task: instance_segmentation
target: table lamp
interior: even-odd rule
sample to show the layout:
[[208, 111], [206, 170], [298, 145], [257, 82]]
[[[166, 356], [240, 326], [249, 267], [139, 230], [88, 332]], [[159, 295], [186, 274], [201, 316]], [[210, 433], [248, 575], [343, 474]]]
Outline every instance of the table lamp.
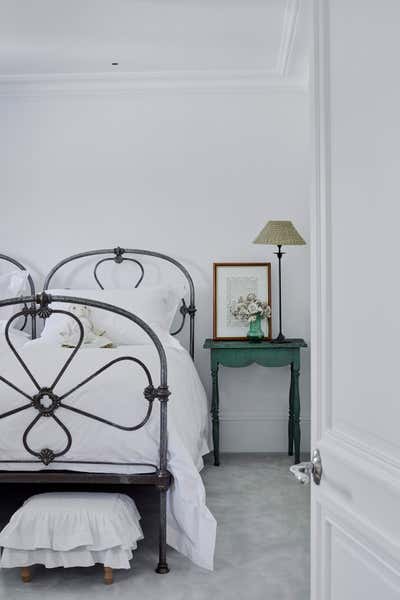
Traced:
[[283, 343], [287, 341], [282, 332], [282, 285], [281, 262], [282, 257], [285, 253], [282, 250], [282, 246], [287, 245], [305, 245], [305, 242], [294, 226], [291, 221], [268, 221], [256, 238], [253, 243], [271, 245], [276, 245], [279, 251], [275, 252], [278, 258], [279, 280], [279, 335], [272, 341], [276, 343]]

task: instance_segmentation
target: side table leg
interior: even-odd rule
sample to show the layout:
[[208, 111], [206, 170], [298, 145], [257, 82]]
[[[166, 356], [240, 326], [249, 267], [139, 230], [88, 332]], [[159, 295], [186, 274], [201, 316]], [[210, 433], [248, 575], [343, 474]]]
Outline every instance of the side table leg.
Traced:
[[293, 457], [294, 430], [294, 422], [293, 407], [294, 385], [293, 368], [293, 364], [291, 364], [291, 376], [290, 381], [289, 400], [289, 404], [288, 427], [288, 455]]
[[301, 440], [300, 417], [300, 405], [299, 382], [299, 378], [300, 372], [299, 368], [293, 365], [292, 368], [293, 401], [293, 420], [294, 438], [295, 460], [295, 464], [300, 463], [300, 444]]
[[212, 402], [211, 406], [212, 426], [213, 445], [214, 451], [214, 466], [220, 466], [219, 427], [220, 427], [219, 420], [219, 396], [218, 373], [218, 364], [212, 366], [211, 372], [212, 376]]

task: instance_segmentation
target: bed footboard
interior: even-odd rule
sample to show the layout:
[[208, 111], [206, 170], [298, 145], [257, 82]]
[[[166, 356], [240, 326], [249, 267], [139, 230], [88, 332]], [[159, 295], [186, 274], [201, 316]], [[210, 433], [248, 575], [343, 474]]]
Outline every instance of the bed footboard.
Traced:
[[[5, 419], [19, 412], [33, 411], [33, 419], [21, 434], [21, 443], [28, 455], [26, 459], [4, 460], [0, 455], [0, 465], [6, 463], [41, 463], [43, 468], [39, 471], [28, 472], [14, 471], [1, 471], [0, 481], [17, 482], [70, 483], [82, 481], [84, 474], [86, 482], [89, 474], [91, 483], [118, 483], [154, 485], [160, 494], [160, 510], [159, 559], [156, 571], [161, 574], [169, 571], [166, 558], [166, 495], [172, 479], [167, 467], [167, 409], [170, 392], [168, 386], [167, 361], [165, 351], [159, 339], [149, 325], [135, 315], [116, 306], [84, 298], [43, 294], [4, 300], [0, 301], [0, 306], [22, 305], [21, 310], [12, 316], [7, 323], [5, 330], [5, 338], [10, 349], [35, 388], [35, 392], [31, 395], [20, 389], [18, 382], [9, 381], [0, 373], [0, 382], [11, 388], [21, 396], [21, 405], [0, 414], [0, 419]], [[67, 310], [55, 309], [51, 307], [52, 302], [84, 305], [118, 314], [134, 322], [147, 333], [157, 350], [159, 359], [159, 385], [154, 384], [152, 375], [147, 367], [139, 358], [132, 356], [122, 356], [109, 361], [65, 392], [61, 394], [57, 393], [57, 385], [76, 356], [83, 343], [84, 329], [79, 317]], [[158, 464], [133, 462], [123, 463], [92, 460], [68, 460], [68, 453], [73, 444], [73, 434], [60, 417], [58, 412], [60, 408], [73, 412], [83, 418], [100, 422], [106, 426], [129, 432], [133, 432], [145, 426], [151, 416], [155, 400], [159, 401], [159, 418], [160, 424]], [[20, 317], [39, 317], [45, 319], [56, 313], [67, 315], [77, 323], [80, 337], [58, 373], [52, 381], [38, 382], [23, 358], [13, 344], [10, 337], [10, 328], [13, 322]], [[148, 407], [142, 421], [134, 424], [117, 423], [68, 403], [68, 397], [107, 370], [122, 362], [137, 365], [145, 374], [147, 382], [143, 395]], [[42, 448], [33, 448], [30, 442], [29, 435], [41, 418], [51, 418], [65, 434], [65, 446], [61, 449], [57, 450], [44, 443]], [[67, 465], [83, 464], [144, 467], [147, 471], [130, 476], [122, 475], [65, 472], [50, 469], [51, 465], [60, 463]]]

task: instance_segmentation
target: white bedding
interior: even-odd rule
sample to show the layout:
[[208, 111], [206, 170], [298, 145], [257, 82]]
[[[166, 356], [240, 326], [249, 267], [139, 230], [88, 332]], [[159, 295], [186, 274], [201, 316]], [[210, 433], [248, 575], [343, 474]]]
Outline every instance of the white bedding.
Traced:
[[[215, 540], [216, 521], [205, 505], [205, 491], [199, 472], [203, 465], [202, 456], [209, 451], [207, 440], [207, 402], [204, 390], [189, 354], [182, 348], [168, 347], [166, 351], [168, 363], [168, 382], [171, 394], [168, 406], [168, 467], [175, 479], [168, 493], [167, 542], [203, 568], [212, 569]], [[70, 460], [158, 463], [159, 441], [159, 403], [155, 400], [151, 418], [145, 427], [133, 432], [119, 430], [61, 408], [55, 414], [70, 430], [73, 438], [72, 447], [64, 458]], [[140, 367], [129, 362], [122, 362], [113, 366], [65, 399], [66, 403], [124, 425], [133, 425], [142, 420], [148, 407], [142, 393], [148, 382]], [[135, 356], [144, 362], [152, 374], [154, 385], [158, 385], [160, 369], [158, 354], [154, 347], [137, 345], [106, 349], [87, 349], [79, 351], [54, 390], [58, 395], [66, 392], [107, 362], [119, 356]], [[71, 350], [47, 344], [42, 340], [27, 343], [21, 353], [40, 386], [50, 386]], [[33, 459], [22, 446], [22, 433], [38, 413], [33, 407], [0, 421], [0, 459]], [[45, 447], [57, 451], [65, 447], [66, 435], [52, 419], [42, 417], [28, 436], [29, 446], [37, 451]], [[48, 468], [41, 464], [3, 463], [0, 468], [11, 470], [68, 469], [77, 471], [131, 473], [149, 470], [130, 466], [90, 465], [71, 465], [60, 463], [51, 463]], [[35, 394], [35, 387], [11, 353], [0, 346], [1, 374], [29, 394]], [[0, 413], [27, 403], [27, 399], [0, 381]]]

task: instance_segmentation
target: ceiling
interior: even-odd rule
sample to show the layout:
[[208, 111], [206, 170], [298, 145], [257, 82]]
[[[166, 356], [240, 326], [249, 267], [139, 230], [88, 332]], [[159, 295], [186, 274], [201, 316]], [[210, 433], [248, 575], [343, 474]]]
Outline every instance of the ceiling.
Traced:
[[108, 76], [165, 77], [199, 79], [260, 79], [266, 83], [287, 83], [303, 85], [307, 82], [310, 29], [309, 0], [34, 0], [1, 0], [0, 41], [0, 80], [59, 77]]

